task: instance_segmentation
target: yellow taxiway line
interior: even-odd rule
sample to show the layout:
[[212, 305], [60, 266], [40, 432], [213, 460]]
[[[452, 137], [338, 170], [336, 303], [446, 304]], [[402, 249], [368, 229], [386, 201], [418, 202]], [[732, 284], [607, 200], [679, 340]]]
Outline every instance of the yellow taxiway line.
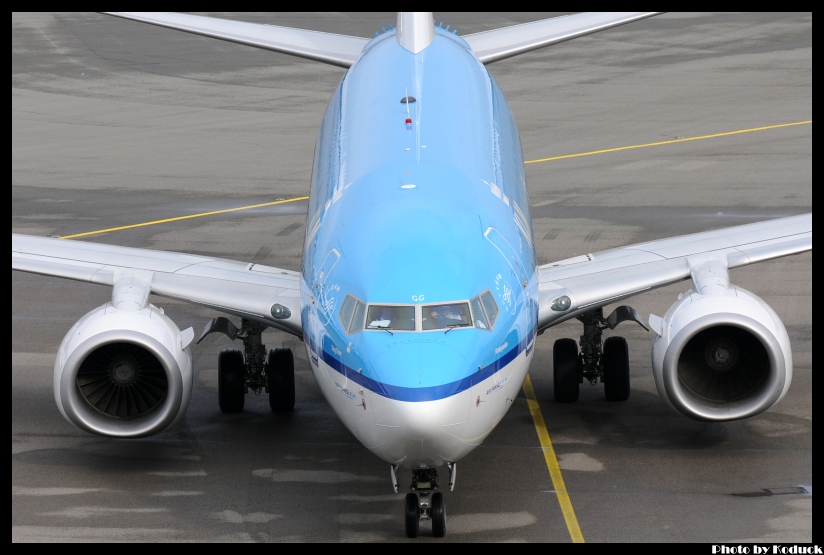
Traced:
[[584, 543], [584, 539], [568, 493], [546, 425], [529, 375], [527, 375], [523, 388], [548, 469], [570, 537], [573, 543]]
[[526, 164], [532, 164], [579, 157], [643, 148], [707, 139], [723, 137], [734, 135], [774, 129], [803, 125], [812, 124], [812, 120], [807, 120], [795, 122], [759, 127], [699, 136], [680, 138], [664, 141], [604, 149], [580, 153], [530, 160], [523, 162]]
[[[681, 138], [664, 141], [604, 149], [525, 161], [525, 165], [608, 153], [692, 141], [715, 138], [766, 130], [803, 125], [812, 124], [812, 120], [803, 121], [752, 128], [700, 136]], [[63, 239], [71, 239], [112, 232], [184, 220], [275, 205], [299, 201], [308, 200], [308, 196], [280, 200], [264, 203], [170, 218], [110, 228], [68, 235], [59, 237]]]
[[128, 225], [98, 230], [68, 235], [58, 237], [61, 239], [70, 239], [105, 233], [148, 226], [208, 216], [259, 208], [305, 200], [308, 200], [308, 196], [278, 200], [264, 203], [219, 210], [170, 218]]
[[[527, 376], [523, 387], [546, 463], [571, 540], [576, 543], [583, 543], [584, 539], [568, 493], [546, 425], [529, 376]], [[700, 140], [802, 125], [812, 124], [812, 120], [803, 121], [752, 128], [699, 136], [598, 150], [525, 161], [524, 164], [531, 164], [636, 149]], [[61, 239], [70, 239], [166, 223], [264, 207], [293, 202], [308, 200], [308, 196], [294, 198], [188, 215], [104, 229], [62, 236]]]

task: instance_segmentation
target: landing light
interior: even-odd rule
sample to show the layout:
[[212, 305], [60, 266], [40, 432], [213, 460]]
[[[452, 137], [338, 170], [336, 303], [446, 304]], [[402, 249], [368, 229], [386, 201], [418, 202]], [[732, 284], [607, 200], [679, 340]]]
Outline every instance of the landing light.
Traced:
[[270, 312], [274, 319], [287, 319], [291, 317], [291, 312], [288, 307], [280, 304], [275, 304], [271, 307]]
[[568, 296], [564, 295], [554, 300], [550, 307], [554, 311], [559, 312], [563, 312], [569, 309], [571, 305], [571, 300]]

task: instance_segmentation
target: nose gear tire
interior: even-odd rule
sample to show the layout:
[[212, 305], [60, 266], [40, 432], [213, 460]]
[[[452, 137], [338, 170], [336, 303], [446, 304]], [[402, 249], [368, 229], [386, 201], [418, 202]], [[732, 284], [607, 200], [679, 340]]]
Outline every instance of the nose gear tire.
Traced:
[[446, 532], [446, 526], [445, 503], [443, 495], [441, 492], [437, 492], [432, 495], [430, 512], [432, 523], [433, 537], [444, 537]]
[[243, 354], [239, 349], [225, 349], [219, 354], [218, 367], [218, 383], [219, 405], [222, 412], [227, 413], [237, 413], [243, 411], [245, 400], [245, 364]]

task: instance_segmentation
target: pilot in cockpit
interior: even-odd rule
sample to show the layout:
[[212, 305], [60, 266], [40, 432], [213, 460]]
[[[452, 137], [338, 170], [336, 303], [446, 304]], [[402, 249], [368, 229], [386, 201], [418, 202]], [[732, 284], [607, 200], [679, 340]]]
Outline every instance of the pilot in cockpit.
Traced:
[[369, 327], [388, 328], [393, 327], [391, 326], [392, 318], [392, 312], [390, 307], [383, 307], [378, 315], [369, 323]]

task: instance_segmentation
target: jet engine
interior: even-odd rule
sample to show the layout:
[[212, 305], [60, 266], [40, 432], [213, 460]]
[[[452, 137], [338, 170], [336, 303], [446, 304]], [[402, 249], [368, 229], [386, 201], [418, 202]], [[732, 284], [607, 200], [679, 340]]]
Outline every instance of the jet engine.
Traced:
[[682, 294], [662, 318], [653, 315], [650, 319], [651, 326], [657, 334], [652, 347], [652, 362], [656, 385], [660, 396], [677, 411], [693, 419], [709, 421], [727, 421], [754, 416], [768, 409], [781, 399], [790, 386], [792, 375], [792, 358], [790, 344], [786, 330], [778, 315], [761, 299], [752, 293], [727, 283], [702, 289], [696, 280], [696, 288]]
[[143, 302], [117, 302], [125, 296], [116, 289], [114, 300], [88, 313], [73, 326], [62, 341], [54, 367], [54, 392], [57, 405], [65, 418], [85, 431], [110, 437], [127, 438], [145, 437], [161, 432], [183, 416], [189, 404], [192, 388], [192, 361], [188, 345], [194, 336], [191, 327], [182, 332], [159, 308], [145, 302], [146, 291]]

